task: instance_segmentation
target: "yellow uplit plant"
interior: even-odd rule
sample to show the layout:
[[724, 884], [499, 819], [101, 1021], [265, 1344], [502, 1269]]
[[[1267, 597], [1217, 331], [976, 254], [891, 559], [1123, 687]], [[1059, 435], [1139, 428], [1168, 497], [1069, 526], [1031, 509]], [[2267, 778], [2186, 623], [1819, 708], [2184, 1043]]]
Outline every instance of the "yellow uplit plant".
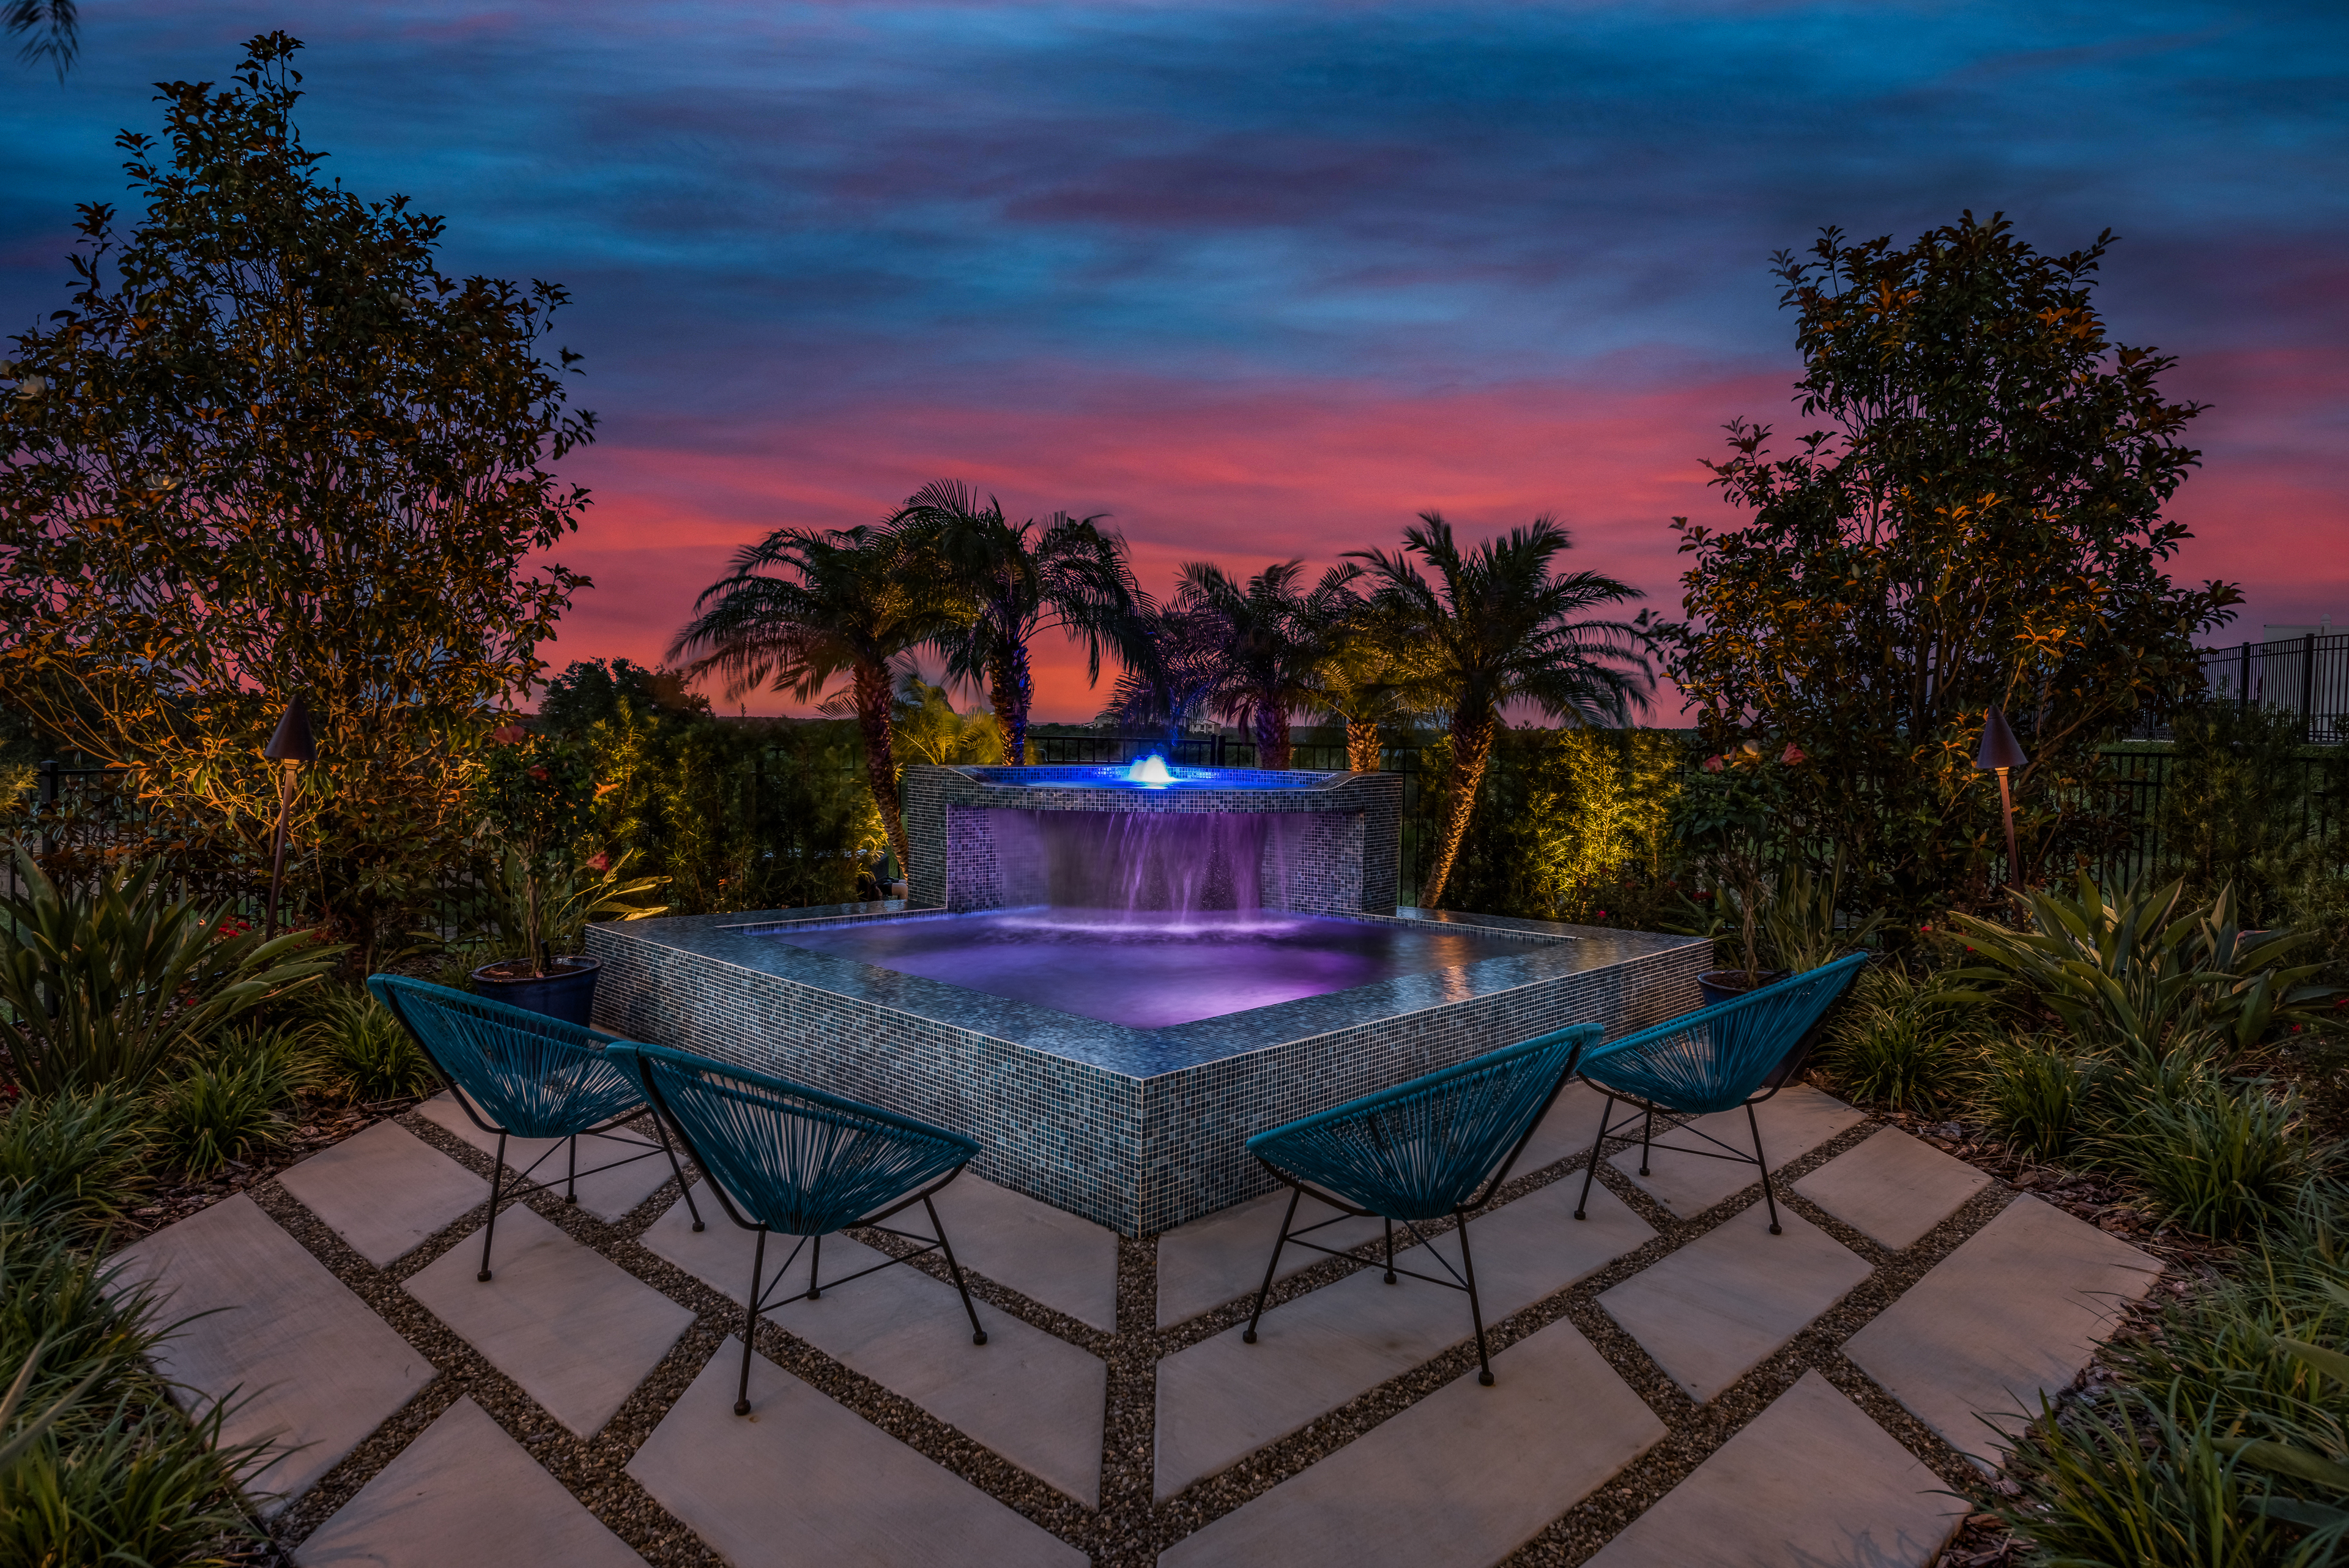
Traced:
[[1672, 807], [1679, 790], [1682, 749], [1675, 736], [1650, 732], [1585, 728], [1565, 729], [1550, 744], [1527, 794], [1527, 808], [1535, 827], [1526, 872], [1539, 898], [1561, 918], [1582, 919], [1633, 869], [1661, 875], [1671, 845]]

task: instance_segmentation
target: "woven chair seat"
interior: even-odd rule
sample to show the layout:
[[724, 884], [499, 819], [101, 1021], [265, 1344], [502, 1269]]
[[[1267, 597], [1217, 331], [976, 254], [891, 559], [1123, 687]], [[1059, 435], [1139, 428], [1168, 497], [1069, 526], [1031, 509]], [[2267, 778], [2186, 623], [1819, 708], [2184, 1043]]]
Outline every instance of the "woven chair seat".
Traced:
[[492, 1122], [515, 1137], [567, 1138], [606, 1123], [643, 1103], [641, 1091], [605, 1053], [615, 1036], [464, 992], [398, 976], [376, 975], [367, 981], [370, 991], [415, 1034], [436, 1064]]
[[954, 1172], [980, 1151], [976, 1142], [947, 1129], [789, 1081], [661, 1046], [627, 1043], [613, 1046], [610, 1058], [640, 1079], [684, 1134], [688, 1147], [746, 1217], [775, 1232], [820, 1237], [854, 1224]]
[[1245, 1146], [1276, 1170], [1314, 1185], [1371, 1214], [1397, 1220], [1428, 1220], [1448, 1216], [1465, 1204], [1518, 1147], [1585, 1049], [1594, 1044], [1602, 1030], [1596, 1023], [1574, 1025], [1471, 1060], [1256, 1135]]
[[1722, 1003], [1692, 1012], [1608, 1044], [1583, 1063], [1582, 1077], [1609, 1094], [1677, 1114], [1698, 1115], [1733, 1109], [1744, 1105], [1801, 1041], [1852, 981], [1867, 955], [1855, 954]]

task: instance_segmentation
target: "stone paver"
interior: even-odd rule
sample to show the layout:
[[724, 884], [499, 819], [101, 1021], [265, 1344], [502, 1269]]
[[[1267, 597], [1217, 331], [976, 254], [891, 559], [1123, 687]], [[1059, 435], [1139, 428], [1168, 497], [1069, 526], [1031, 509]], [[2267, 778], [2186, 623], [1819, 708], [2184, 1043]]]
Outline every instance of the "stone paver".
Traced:
[[[653, 1144], [651, 1134], [625, 1130], [614, 1136], [582, 1137], [577, 1153], [579, 1168], [595, 1172], [576, 1181], [579, 1206], [607, 1222], [616, 1222], [638, 1206], [674, 1174], [668, 1158]], [[551, 1184], [560, 1194], [569, 1157], [562, 1150], [565, 1140], [508, 1138], [504, 1164], [517, 1175], [536, 1164], [530, 1179]], [[495, 1156], [499, 1139], [476, 1126], [448, 1093], [420, 1104], [419, 1113], [486, 1155]], [[649, 1157], [631, 1158], [649, 1147]]]
[[1966, 1505], [1947, 1494], [1946, 1484], [1816, 1372], [1813, 1370], [1588, 1561], [1593, 1568], [1924, 1568], [1961, 1518]]
[[585, 1438], [599, 1430], [692, 1322], [694, 1314], [629, 1274], [519, 1204], [499, 1215], [491, 1282], [479, 1282], [480, 1232], [471, 1232], [405, 1283], [407, 1291], [572, 1430]]
[[286, 1168], [278, 1179], [285, 1189], [377, 1268], [385, 1268], [487, 1199], [487, 1182], [388, 1119]]
[[2065, 1387], [2116, 1324], [2120, 1306], [2147, 1293], [2160, 1273], [2160, 1262], [2134, 1247], [2027, 1194], [2015, 1200], [1846, 1343], [1846, 1354], [1899, 1402], [1963, 1454], [2003, 1453], [2018, 1416], [2037, 1413], [2040, 1397]]
[[[1164, 1328], [1258, 1289], [1291, 1192], [1283, 1187], [1162, 1234], [1157, 1241], [1158, 1272], [1157, 1324]], [[1382, 1229], [1376, 1220], [1346, 1217], [1307, 1238], [1323, 1246], [1340, 1250], [1379, 1238]], [[1322, 1255], [1302, 1247], [1285, 1247], [1278, 1273], [1282, 1279], [1322, 1261]], [[1339, 1211], [1308, 1197], [1299, 1201], [1295, 1223], [1304, 1226], [1334, 1217]]]
[[1785, 1234], [1775, 1236], [1758, 1202], [1668, 1256], [1651, 1264], [1599, 1298], [1599, 1303], [1699, 1405], [1721, 1393], [1868, 1277], [1868, 1262], [1798, 1214], [1777, 1210]]
[[[994, 1281], [1105, 1333], [1116, 1330], [1117, 1235], [1113, 1231], [965, 1172], [933, 1199], [959, 1262]], [[924, 1231], [928, 1223], [918, 1206], [889, 1223], [908, 1230]]]
[[1795, 1183], [1795, 1191], [1891, 1251], [1906, 1250], [1992, 1181], [1989, 1175], [1897, 1128], [1887, 1127]]
[[1495, 1356], [1495, 1386], [1484, 1387], [1471, 1371], [1303, 1472], [1182, 1541], [1159, 1556], [1161, 1568], [1263, 1563], [1289, 1568], [1479, 1568], [1501, 1559], [1666, 1435], [1666, 1428], [1567, 1320], [1559, 1320]]
[[[1754, 1142], [1745, 1110], [1736, 1109], [1695, 1118], [1690, 1127], [1749, 1157], [1747, 1163], [1660, 1148], [1652, 1151], [1651, 1176], [1639, 1176], [1640, 1151], [1634, 1146], [1609, 1158], [1612, 1164], [1678, 1216], [1690, 1219], [1757, 1181], [1759, 1176], [1750, 1160]], [[1807, 1085], [1795, 1085], [1754, 1107], [1770, 1167], [1774, 1171], [1866, 1119], [1865, 1113]], [[1659, 1141], [1701, 1148], [1713, 1147], [1689, 1131], [1667, 1132], [1659, 1122]], [[1596, 1110], [1591, 1114], [1591, 1132], [1596, 1130]], [[1618, 1106], [1619, 1115], [1628, 1115], [1628, 1107]], [[1636, 1135], [1636, 1123], [1626, 1130]]]
[[244, 1478], [249, 1490], [291, 1498], [304, 1491], [409, 1400], [434, 1374], [429, 1362], [243, 1194], [213, 1205], [117, 1254], [122, 1284], [151, 1283], [164, 1299], [160, 1322], [186, 1321], [157, 1348], [155, 1362], [162, 1376], [196, 1391], [207, 1403], [229, 1402], [222, 1437], [230, 1445], [268, 1438], [286, 1447]]
[[[1107, 1367], [1097, 1356], [981, 1303], [976, 1303], [990, 1342], [974, 1346], [960, 1298], [951, 1285], [900, 1265], [771, 1311], [767, 1319], [906, 1398], [1090, 1507], [1098, 1505]], [[681, 1201], [646, 1231], [644, 1245], [739, 1303], [749, 1287], [755, 1236], [722, 1220], [696, 1234]], [[843, 1236], [827, 1238], [822, 1253], [825, 1280], [850, 1274], [882, 1262], [882, 1255]], [[790, 1254], [793, 1238], [770, 1237], [764, 1266], [771, 1272]], [[794, 1267], [789, 1293], [805, 1289], [808, 1259], [804, 1251]]]
[[470, 1397], [460, 1397], [295, 1551], [300, 1568], [442, 1568], [460, 1563], [561, 1564], [564, 1568], [641, 1568], [642, 1559], [591, 1514]]
[[1530, 1174], [1560, 1160], [1587, 1154], [1597, 1136], [1602, 1095], [1579, 1079], [1560, 1091], [1512, 1170], [1512, 1178]]
[[[1158, 1363], [1156, 1495], [1163, 1500], [1383, 1381], [1416, 1366], [1472, 1333], [1465, 1293], [1408, 1279], [1389, 1287], [1377, 1269], [1367, 1269], [1266, 1314], [1257, 1345], [1244, 1344], [1239, 1324]], [[1472, 1222], [1480, 1298], [1489, 1324], [1602, 1267], [1652, 1237], [1652, 1230], [1603, 1187], [1592, 1192], [1587, 1222], [1571, 1218], [1578, 1184], [1560, 1180]], [[1413, 1248], [1397, 1262], [1439, 1278], [1444, 1274]], [[1458, 1266], [1454, 1238], [1444, 1235], [1435, 1242]]]
[[[1166, 1327], [1258, 1289], [1290, 1190], [1284, 1187], [1162, 1234], [1158, 1240], [1159, 1292], [1156, 1322]], [[1512, 1180], [1586, 1152], [1596, 1136], [1600, 1096], [1579, 1081], [1565, 1086], [1511, 1170]], [[1379, 1238], [1381, 1229], [1377, 1220], [1350, 1219], [1314, 1233], [1309, 1240], [1340, 1250]], [[1299, 1248], [1284, 1250], [1278, 1278], [1285, 1278], [1321, 1261], [1320, 1254]], [[1297, 1224], [1310, 1224], [1337, 1213], [1309, 1197], [1299, 1204]]]
[[626, 1466], [626, 1472], [729, 1563], [762, 1568], [1085, 1568], [1084, 1554], [758, 1355], [752, 1357], [750, 1417], [733, 1416], [741, 1342], [729, 1336]]

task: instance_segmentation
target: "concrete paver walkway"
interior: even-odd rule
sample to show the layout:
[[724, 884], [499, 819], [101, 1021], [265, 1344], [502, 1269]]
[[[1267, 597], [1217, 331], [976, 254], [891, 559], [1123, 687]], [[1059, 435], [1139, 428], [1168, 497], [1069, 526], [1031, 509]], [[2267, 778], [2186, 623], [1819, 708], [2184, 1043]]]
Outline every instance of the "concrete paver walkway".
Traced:
[[[282, 1493], [280, 1534], [301, 1564], [1499, 1564], [1534, 1539], [1604, 1566], [1923, 1568], [1954, 1523], [1969, 1452], [1996, 1453], [1983, 1423], [2066, 1384], [2158, 1267], [2137, 1250], [1808, 1088], [1780, 1096], [1764, 1114], [1785, 1233], [1769, 1235], [1752, 1168], [1686, 1159], [1636, 1179], [1637, 1150], [1609, 1149], [1584, 1221], [1571, 1218], [1599, 1099], [1578, 1085], [1536, 1133], [1507, 1199], [1471, 1224], [1497, 1383], [1476, 1381], [1464, 1294], [1307, 1254], [1288, 1263], [1256, 1345], [1239, 1336], [1286, 1199], [1262, 1197], [1132, 1249], [1093, 1225], [966, 1175], [939, 1201], [989, 1336], [979, 1346], [936, 1258], [833, 1285], [897, 1243], [835, 1237], [824, 1246], [825, 1294], [768, 1314], [751, 1363], [750, 1417], [733, 1415], [751, 1240], [707, 1201], [696, 1233], [657, 1157], [566, 1206], [557, 1191], [508, 1203], [499, 1216], [493, 1281], [476, 1280], [487, 1159], [451, 1102], [371, 1131], [129, 1249], [123, 1278], [171, 1293], [171, 1316], [204, 1312], [164, 1346], [164, 1368], [202, 1401], [246, 1397], [229, 1430], [297, 1446], [267, 1459], [254, 1484]], [[1428, 1249], [1458, 1262], [1457, 1239], [1443, 1227], [1396, 1261], [1435, 1274]], [[1355, 1220], [1321, 1233], [1335, 1246], [1375, 1241], [1376, 1224]], [[1634, 1518], [1606, 1500], [1629, 1486], [1650, 1505]], [[1742, 1426], [1691, 1414], [1754, 1408]], [[1924, 1424], [1876, 1420], [1897, 1401]]]

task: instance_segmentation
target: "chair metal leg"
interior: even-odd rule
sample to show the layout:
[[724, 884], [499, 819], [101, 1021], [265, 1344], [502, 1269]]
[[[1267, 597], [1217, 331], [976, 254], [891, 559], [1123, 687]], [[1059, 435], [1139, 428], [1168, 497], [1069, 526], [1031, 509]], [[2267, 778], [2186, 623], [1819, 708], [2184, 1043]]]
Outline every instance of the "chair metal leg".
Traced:
[[1457, 1229], [1463, 1257], [1463, 1271], [1472, 1310], [1472, 1321], [1475, 1326], [1480, 1364], [1479, 1383], [1486, 1387], [1495, 1383], [1487, 1351], [1485, 1333], [1481, 1315], [1481, 1306], [1475, 1278], [1468, 1237], [1468, 1215], [1464, 1211], [1456, 1211], [1458, 1216]]
[[507, 1136], [502, 1132], [499, 1137], [497, 1151], [494, 1158], [487, 1220], [484, 1227], [484, 1241], [481, 1263], [476, 1278], [484, 1283], [492, 1279], [490, 1259], [501, 1189], [501, 1179], [504, 1165], [503, 1158]]
[[1769, 1173], [1759, 1132], [1758, 1122], [1753, 1104], [1749, 1102], [1746, 1106], [1756, 1151], [1756, 1161], [1761, 1170], [1765, 1203], [1770, 1220], [1769, 1229], [1771, 1235], [1782, 1234], [1782, 1228], [1775, 1211]]
[[820, 1262], [822, 1235], [813, 1237], [811, 1258], [810, 1285], [807, 1294], [807, 1300], [821, 1300], [820, 1277]]
[[575, 1187], [576, 1178], [577, 1135], [573, 1135], [567, 1141], [567, 1160], [566, 1190], [564, 1199], [566, 1203], [575, 1205], [577, 1201]]
[[1392, 1219], [1385, 1219], [1383, 1222], [1385, 1244], [1385, 1265], [1384, 1282], [1392, 1285], [1399, 1282], [1393, 1265]]
[[1653, 1111], [1651, 1107], [1644, 1114], [1641, 1155], [1640, 1174], [1644, 1177], [1651, 1175], [1650, 1165], [1650, 1154], [1652, 1137]]
[[747, 1416], [751, 1408], [747, 1391], [761, 1291], [764, 1245], [768, 1232], [766, 1225], [757, 1227], [752, 1281], [746, 1306], [742, 1335], [743, 1355], [734, 1412], [738, 1417]]
[[944, 1228], [929, 1198], [925, 1196], [923, 1202], [952, 1276], [962, 1299], [973, 1330], [973, 1345], [983, 1345], [988, 1343], [988, 1335], [979, 1324], [964, 1277], [945, 1234]]
[[1599, 1134], [1595, 1139], [1586, 1168], [1586, 1178], [1574, 1216], [1578, 1221], [1587, 1219], [1586, 1207], [1595, 1173], [1603, 1147], [1604, 1139], [1615, 1098], [1610, 1095], [1606, 1097], [1601, 1109]]
[[654, 1114], [651, 1118], [659, 1143], [671, 1166], [692, 1220], [691, 1231], [698, 1232], [704, 1231], [704, 1224], [699, 1215], [689, 1187], [686, 1181], [673, 1147], [667, 1137], [665, 1126], [659, 1115]]
[[1242, 1336], [1244, 1343], [1257, 1344], [1258, 1324], [1297, 1207], [1302, 1189], [1292, 1187], [1291, 1195], [1276, 1245], [1269, 1262], [1247, 1326]]

